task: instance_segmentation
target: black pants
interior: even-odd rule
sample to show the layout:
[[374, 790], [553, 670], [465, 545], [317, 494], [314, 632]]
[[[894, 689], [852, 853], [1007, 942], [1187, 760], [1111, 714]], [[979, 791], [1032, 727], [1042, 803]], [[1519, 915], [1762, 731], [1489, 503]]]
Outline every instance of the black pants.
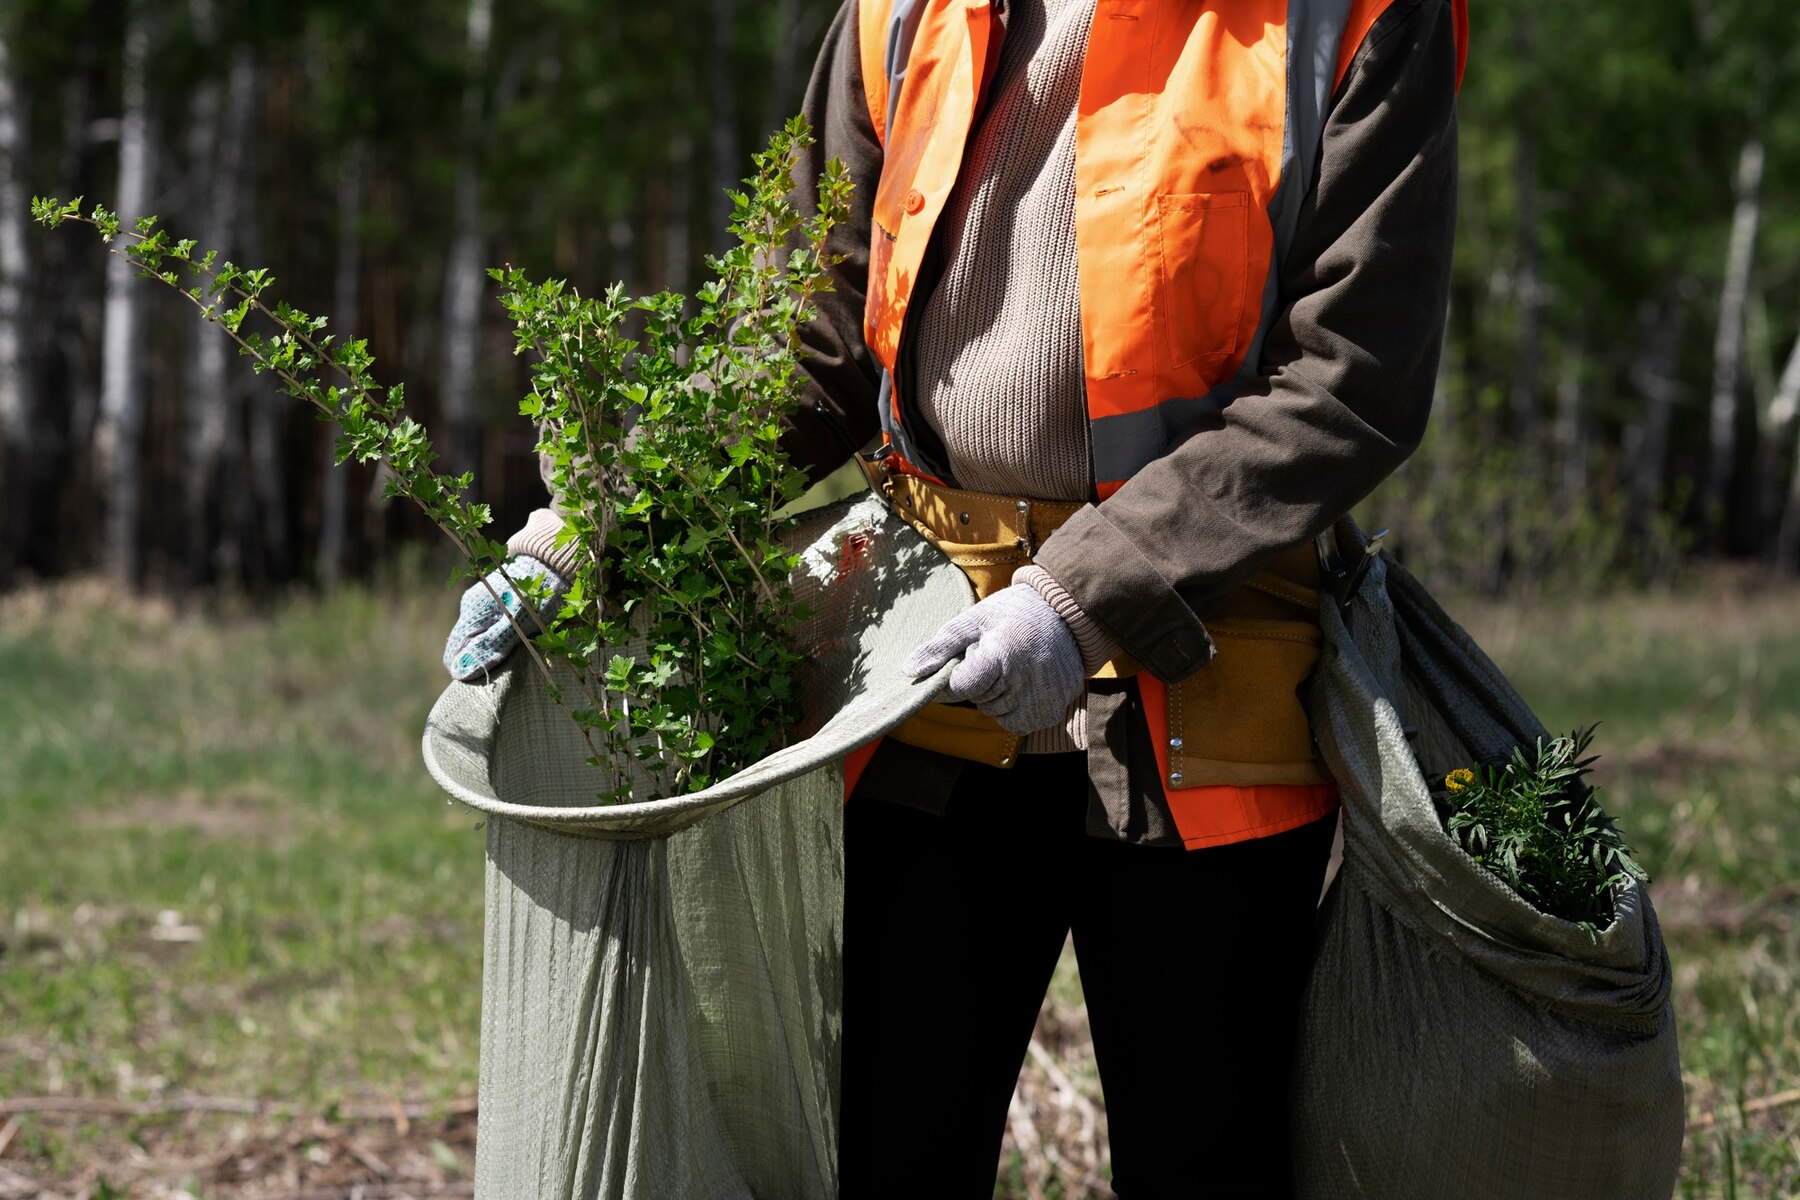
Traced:
[[975, 766], [964, 770], [943, 817], [882, 801], [851, 799], [846, 812], [845, 986], [840, 1171], [843, 1200], [920, 1196], [990, 1200], [1008, 1107], [1041, 1003], [1067, 935], [1073, 934], [1108, 1119], [1115, 1191], [1125, 1200], [1165, 1197], [1285, 1197], [1290, 1194], [1285, 1099], [1297, 1002], [1310, 949], [1312, 919], [1334, 826], [1331, 818], [1273, 837], [1197, 851], [1122, 845], [1086, 835], [1087, 780], [1083, 755], [1027, 756], [1010, 772]]

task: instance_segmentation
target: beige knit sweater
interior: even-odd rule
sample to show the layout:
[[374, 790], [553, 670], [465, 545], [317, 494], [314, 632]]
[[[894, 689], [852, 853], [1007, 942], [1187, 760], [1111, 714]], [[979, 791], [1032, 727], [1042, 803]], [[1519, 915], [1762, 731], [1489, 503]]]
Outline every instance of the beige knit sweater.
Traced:
[[[1075, 122], [1085, 48], [1095, 0], [1011, 0], [1001, 57], [981, 124], [969, 140], [960, 176], [939, 222], [943, 275], [918, 310], [907, 377], [921, 417], [942, 442], [957, 487], [1055, 501], [1086, 501], [1091, 489], [1075, 235]], [[1036, 586], [1074, 627], [1090, 669], [1109, 656], [1108, 640], [1042, 568], [1026, 568], [1014, 578]], [[1085, 697], [1078, 697], [1063, 724], [1026, 737], [1021, 753], [1057, 752], [1086, 748]]]

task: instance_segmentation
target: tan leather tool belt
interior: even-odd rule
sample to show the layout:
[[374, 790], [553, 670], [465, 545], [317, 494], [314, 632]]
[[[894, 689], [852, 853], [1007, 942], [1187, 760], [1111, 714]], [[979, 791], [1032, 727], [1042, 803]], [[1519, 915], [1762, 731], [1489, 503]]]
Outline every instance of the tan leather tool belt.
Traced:
[[[1168, 729], [1172, 771], [1179, 771], [1184, 785], [1329, 782], [1314, 756], [1307, 716], [1298, 691], [1317, 659], [1321, 640], [1318, 621], [1320, 570], [1315, 545], [1309, 541], [1284, 554], [1230, 596], [1206, 625], [1218, 650], [1210, 665], [1168, 690]], [[885, 470], [879, 463], [860, 455], [857, 460], [872, 489], [886, 497], [891, 507], [965, 572], [979, 600], [1009, 585], [1016, 570], [1029, 563], [1042, 542], [1083, 506], [968, 491]], [[889, 735], [904, 743], [1001, 768], [1014, 765], [1021, 739], [967, 703], [933, 703]], [[1123, 655], [1095, 671], [1094, 679], [1133, 675], [1142, 668]]]

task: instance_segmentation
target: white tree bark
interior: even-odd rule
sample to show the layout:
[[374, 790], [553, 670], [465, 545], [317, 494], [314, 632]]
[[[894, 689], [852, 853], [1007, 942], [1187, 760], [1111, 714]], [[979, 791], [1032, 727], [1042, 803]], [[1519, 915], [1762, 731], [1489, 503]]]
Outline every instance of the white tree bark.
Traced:
[[1771, 437], [1778, 443], [1792, 439], [1794, 443], [1790, 479], [1776, 534], [1776, 560], [1783, 568], [1791, 572], [1800, 567], [1800, 336], [1797, 336], [1782, 372], [1768, 412]]
[[1721, 290], [1714, 348], [1713, 383], [1709, 425], [1709, 459], [1701, 499], [1701, 510], [1715, 547], [1723, 544], [1730, 483], [1736, 454], [1736, 427], [1745, 312], [1754, 246], [1760, 215], [1760, 189], [1765, 151], [1759, 137], [1753, 136], [1741, 149], [1737, 173], [1737, 193]]
[[483, 83], [492, 30], [492, 0], [469, 0], [460, 150], [457, 159], [454, 196], [454, 231], [445, 270], [443, 329], [442, 387], [445, 436], [442, 447], [446, 469], [453, 473], [474, 468], [476, 457], [476, 390], [479, 349], [480, 306], [485, 279], [478, 150], [483, 128]]
[[9, 43], [0, 28], [0, 444], [16, 458], [34, 451], [31, 434], [34, 411], [26, 368], [23, 303], [30, 269], [27, 246], [28, 206], [21, 180], [26, 169], [27, 127], [24, 92], [14, 84]]
[[[195, 328], [191, 378], [185, 408], [186, 470], [184, 503], [188, 525], [188, 570], [197, 581], [217, 570], [234, 571], [242, 562], [244, 488], [223, 489], [224, 477], [241, 478], [242, 431], [244, 426], [242, 378], [232, 378], [232, 345], [218, 328], [206, 323]], [[200, 222], [204, 246], [220, 250], [222, 258], [240, 254], [259, 84], [257, 67], [247, 47], [233, 55], [222, 99], [217, 83], [203, 84], [195, 99], [192, 152], [205, 203]], [[218, 522], [215, 541], [214, 502], [222, 499], [235, 519]], [[210, 0], [196, 0], [196, 17], [211, 8]]]
[[30, 491], [29, 481], [38, 476], [33, 459], [46, 453], [37, 434], [37, 411], [27, 348], [24, 308], [31, 267], [27, 249], [28, 205], [21, 180], [27, 168], [27, 121], [24, 90], [15, 85], [6, 28], [0, 28], [0, 579], [9, 573], [23, 536], [22, 523]]
[[1769, 403], [1766, 416], [1768, 428], [1776, 438], [1784, 437], [1800, 414], [1800, 337], [1796, 337]]
[[[131, 263], [110, 255], [107, 266], [100, 403], [95, 432], [96, 471], [105, 507], [102, 538], [102, 567], [109, 576], [126, 584], [135, 581], [140, 558], [137, 538], [142, 440], [146, 399], [140, 361], [145, 289]], [[146, 76], [152, 36], [149, 6], [139, 3], [128, 6], [125, 18], [117, 209], [128, 223], [146, 215], [157, 150], [150, 129]]]
[[[331, 315], [332, 327], [340, 343], [354, 336], [358, 316], [357, 305], [361, 287], [361, 223], [366, 156], [360, 141], [347, 148], [339, 165], [337, 188], [337, 257]], [[334, 427], [326, 426], [322, 481], [318, 565], [320, 583], [332, 586], [342, 577], [346, 529], [348, 465], [336, 465]]]

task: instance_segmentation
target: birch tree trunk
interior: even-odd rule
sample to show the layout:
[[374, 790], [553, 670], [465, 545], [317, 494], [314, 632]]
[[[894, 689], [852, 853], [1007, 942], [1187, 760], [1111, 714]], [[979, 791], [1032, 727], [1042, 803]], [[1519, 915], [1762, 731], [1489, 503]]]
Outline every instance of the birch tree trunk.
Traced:
[[27, 119], [25, 90], [15, 85], [10, 50], [9, 27], [0, 27], [0, 490], [0, 582], [10, 575], [19, 546], [23, 545], [27, 503], [37, 473], [33, 459], [45, 451], [38, 443], [36, 395], [26, 349], [24, 297], [28, 289], [31, 265], [27, 251], [28, 205], [21, 181], [27, 169]]
[[[138, 530], [141, 451], [146, 399], [140, 361], [145, 289], [135, 277], [137, 269], [118, 256], [107, 257], [100, 405], [94, 440], [98, 484], [105, 507], [102, 535], [102, 568], [113, 580], [128, 584], [136, 580], [140, 563]], [[117, 209], [128, 223], [146, 214], [156, 163], [148, 110], [147, 69], [153, 31], [150, 6], [140, 1], [127, 6], [123, 43], [122, 115], [120, 121]]]
[[[357, 307], [361, 286], [361, 214], [364, 188], [365, 150], [360, 140], [347, 148], [339, 165], [337, 193], [337, 255], [331, 315], [339, 339], [348, 338], [357, 327]], [[347, 516], [347, 466], [338, 466], [335, 460], [335, 434], [327, 425], [322, 470], [318, 570], [320, 582], [328, 587], [336, 584], [342, 576]]]
[[1794, 440], [1791, 470], [1785, 503], [1782, 507], [1775, 539], [1775, 559], [1782, 568], [1791, 573], [1800, 568], [1800, 336], [1796, 336], [1769, 408], [1771, 439], [1778, 442]]
[[[246, 520], [244, 487], [226, 485], [242, 477], [241, 451], [243, 422], [241, 381], [231, 378], [232, 346], [219, 329], [203, 323], [195, 329], [191, 377], [185, 409], [187, 562], [190, 579], [196, 582], [241, 568]], [[195, 101], [194, 148], [197, 163], [211, 161], [203, 171], [205, 207], [200, 223], [205, 245], [219, 249], [223, 257], [241, 253], [244, 211], [259, 86], [258, 69], [248, 47], [234, 52], [221, 103], [217, 84], [204, 84]], [[211, 0], [197, 0], [195, 15], [211, 9]]]
[[1727, 541], [1727, 509], [1736, 451], [1739, 382], [1743, 351], [1744, 318], [1754, 246], [1760, 214], [1760, 191], [1764, 154], [1761, 139], [1754, 136], [1742, 147], [1737, 172], [1735, 205], [1722, 284], [1714, 346], [1713, 383], [1710, 409], [1708, 466], [1701, 496], [1701, 511], [1707, 537], [1715, 551], [1724, 549]]
[[484, 282], [479, 145], [483, 136], [483, 82], [491, 37], [492, 0], [469, 0], [467, 15], [467, 49], [462, 107], [461, 143], [456, 164], [454, 199], [454, 231], [445, 271], [442, 376], [446, 469], [452, 474], [472, 469], [477, 461], [476, 395], [480, 306]]

